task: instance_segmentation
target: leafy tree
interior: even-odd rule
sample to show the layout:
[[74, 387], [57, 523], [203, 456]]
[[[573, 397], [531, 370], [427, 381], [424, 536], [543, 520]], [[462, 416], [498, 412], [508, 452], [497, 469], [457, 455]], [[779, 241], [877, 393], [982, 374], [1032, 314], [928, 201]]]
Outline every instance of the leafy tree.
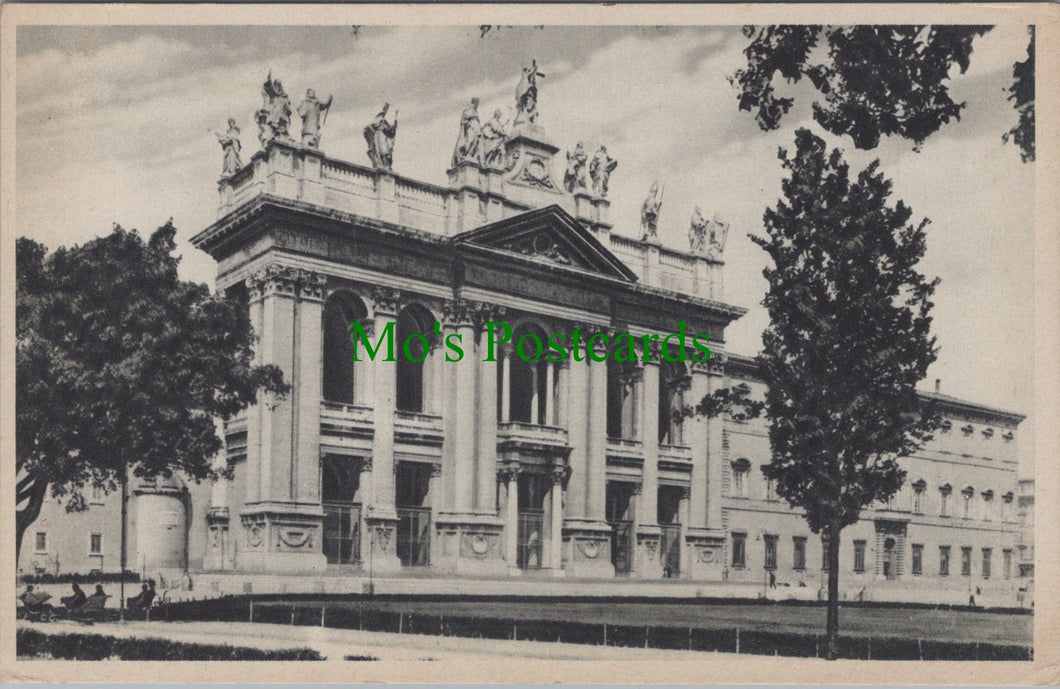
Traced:
[[932, 298], [938, 279], [929, 281], [915, 269], [926, 248], [926, 221], [908, 225], [913, 212], [900, 201], [892, 208], [886, 204], [893, 188], [874, 162], [853, 179], [839, 149], [827, 153], [824, 141], [804, 128], [797, 131], [794, 157], [782, 148], [779, 156], [788, 174], [783, 183], [784, 198], [764, 214], [765, 235], [751, 239], [768, 253], [772, 265], [763, 271], [770, 287], [763, 302], [770, 316], [758, 362], [767, 385], [766, 404], [772, 455], [762, 472], [776, 482], [777, 494], [803, 512], [811, 530], [829, 541], [827, 632], [830, 658], [837, 657], [839, 548], [841, 529], [858, 521], [861, 509], [885, 500], [899, 489], [905, 475], [897, 460], [914, 452], [927, 441], [940, 420], [933, 408], [920, 401], [915, 387], [936, 357], [935, 338], [930, 334]]
[[[813, 117], [818, 124], [833, 134], [851, 136], [857, 148], [873, 150], [884, 136], [897, 135], [913, 141], [917, 148], [932, 134], [953, 119], [958, 119], [966, 104], [953, 101], [947, 83], [954, 64], [964, 73], [968, 68], [974, 40], [990, 30], [989, 26], [908, 26], [862, 25], [856, 26], [782, 25], [761, 27], [747, 26], [743, 31], [751, 41], [745, 50], [748, 65], [729, 78], [738, 91], [739, 109], [754, 112], [762, 130], [776, 130], [795, 99], [776, 95], [777, 74], [793, 84], [806, 76], [824, 100], [813, 103]], [[1034, 49], [1032, 32], [1028, 61], [1016, 64], [1012, 94], [1020, 113], [1020, 125], [1006, 137], [1020, 146], [1024, 161], [1034, 159], [1033, 57]]]
[[1030, 36], [1027, 59], [1014, 64], [1014, 83], [1009, 89], [1009, 97], [1019, 114], [1019, 122], [1002, 137], [1005, 142], [1011, 141], [1020, 147], [1022, 160], [1026, 162], [1035, 160], [1035, 89], [1034, 85], [1035, 63], [1035, 28], [1031, 25], [1028, 29]]
[[207, 286], [179, 280], [174, 239], [176, 230], [170, 221], [144, 242], [137, 232], [115, 227], [110, 235], [48, 255], [46, 247], [25, 237], [17, 239], [16, 346], [16, 557], [25, 529], [36, 519], [49, 488], [53, 497], [65, 499], [68, 511], [85, 510], [84, 489], [92, 485], [111, 492], [131, 473], [147, 479], [180, 471], [196, 481], [228, 473], [211, 467], [211, 459], [223, 446], [215, 431], [214, 417], [228, 418], [255, 401], [258, 390], [281, 395], [288, 391], [281, 370], [274, 366], [252, 366], [253, 333], [246, 308], [233, 300], [209, 293]]

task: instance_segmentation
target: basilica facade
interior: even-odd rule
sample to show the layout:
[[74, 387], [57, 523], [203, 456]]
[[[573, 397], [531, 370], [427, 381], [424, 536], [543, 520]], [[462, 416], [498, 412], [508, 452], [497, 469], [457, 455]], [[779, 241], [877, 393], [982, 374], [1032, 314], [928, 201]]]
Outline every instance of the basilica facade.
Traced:
[[[661, 198], [655, 188], [644, 202], [640, 228], [612, 227], [607, 182], [617, 164], [603, 145], [590, 157], [581, 143], [564, 156], [536, 119], [536, 83], [521, 83], [516, 122], [478, 124], [476, 99], [463, 114], [446, 186], [403, 177], [390, 169], [396, 125], [384, 110], [365, 130], [371, 166], [344, 161], [320, 150], [319, 117], [298, 142], [285, 129], [291, 113], [274, 81], [258, 116], [262, 147], [243, 165], [235, 130], [220, 139], [226, 153], [217, 220], [192, 239], [218, 262], [216, 289], [244, 302], [257, 335], [256, 363], [279, 365], [292, 387], [288, 396], [265, 399], [224, 424], [225, 452], [215, 461], [233, 467], [234, 478], [191, 493], [186, 529], [195, 534], [182, 566], [214, 575], [257, 573], [282, 575], [425, 573], [464, 577], [546, 577], [733, 582], [816, 590], [822, 586], [827, 546], [777, 494], [759, 470], [770, 458], [766, 421], [680, 414], [714, 390], [744, 384], [760, 399], [765, 389], [753, 359], [726, 351], [725, 327], [746, 312], [725, 299], [723, 277], [726, 224], [695, 209], [686, 250], [662, 245], [655, 232]], [[909, 480], [891, 502], [866, 511], [840, 544], [844, 586], [871, 590], [1015, 590], [1022, 569], [1016, 445], [1020, 415], [935, 393], [922, 393], [937, 402], [947, 421], [931, 443], [904, 462]], [[534, 356], [536, 345], [577, 330], [586, 339], [634, 342], [636, 357]], [[365, 347], [394, 340], [397, 356], [366, 356]], [[507, 343], [491, 342], [491, 322], [511, 327]], [[709, 340], [710, 358], [692, 345], [694, 334]]]

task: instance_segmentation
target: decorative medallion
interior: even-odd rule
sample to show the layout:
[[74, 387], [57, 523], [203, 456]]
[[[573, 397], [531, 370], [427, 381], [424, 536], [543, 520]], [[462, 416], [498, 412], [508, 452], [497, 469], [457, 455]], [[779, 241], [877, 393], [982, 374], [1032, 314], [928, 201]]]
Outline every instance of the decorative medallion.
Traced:
[[376, 540], [379, 545], [380, 552], [387, 553], [391, 539], [391, 529], [379, 525], [376, 529]]
[[277, 530], [277, 535], [279, 543], [291, 548], [300, 548], [304, 546], [311, 546], [312, 529], [298, 528], [281, 528]]
[[598, 557], [600, 553], [600, 547], [598, 542], [594, 540], [587, 541], [578, 541], [579, 549], [587, 559], [594, 559]]
[[256, 548], [261, 546], [263, 541], [264, 524], [260, 523], [252, 523], [247, 530], [247, 542], [250, 547]]

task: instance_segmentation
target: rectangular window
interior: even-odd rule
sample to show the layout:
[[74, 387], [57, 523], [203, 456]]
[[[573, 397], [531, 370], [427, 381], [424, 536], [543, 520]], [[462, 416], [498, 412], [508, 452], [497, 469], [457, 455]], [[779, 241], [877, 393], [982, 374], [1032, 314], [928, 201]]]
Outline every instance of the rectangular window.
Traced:
[[918, 490], [914, 493], [913, 512], [919, 514], [923, 513], [923, 506], [924, 490]]
[[950, 553], [951, 549], [950, 546], [940, 546], [939, 551], [939, 576], [949, 576], [949, 571]]
[[923, 544], [912, 544], [912, 575], [921, 575], [923, 568]]
[[734, 483], [734, 495], [738, 497], [742, 497], [746, 496], [746, 471], [738, 470], [733, 473]]
[[746, 533], [732, 533], [732, 567], [743, 569], [746, 565]]
[[821, 567], [822, 571], [828, 571], [830, 567], [829, 562], [829, 550], [830, 550], [828, 541], [826, 537], [822, 536], [822, 563]]
[[764, 566], [766, 570], [775, 570], [777, 566], [777, 545], [778, 537], [775, 535], [764, 535], [765, 551]]
[[47, 553], [47, 533], [39, 530], [35, 535], [35, 551], [38, 553]]
[[950, 494], [948, 491], [942, 491], [940, 494], [940, 516], [944, 517], [949, 516], [949, 510], [948, 510]]
[[971, 563], [972, 547], [961, 547], [961, 576], [971, 576]]
[[991, 575], [991, 568], [992, 548], [982, 548], [982, 577], [985, 579], [989, 579]]
[[854, 572], [865, 572], [865, 554], [866, 542], [863, 540], [854, 540]]
[[775, 488], [775, 484], [773, 479], [767, 477], [766, 482], [766, 499], [771, 501], [776, 499]]
[[797, 536], [793, 538], [793, 569], [799, 571], [805, 570], [806, 566], [806, 538]]
[[90, 536], [90, 554], [102, 554], [102, 534], [98, 533], [92, 533]]
[[102, 490], [100, 487], [93, 485], [91, 488], [91, 495], [90, 502], [94, 504], [102, 504], [104, 495]]
[[1003, 567], [1004, 571], [1003, 573], [1006, 580], [1011, 578], [1012, 560], [1012, 550], [1007, 549], [1003, 551]]

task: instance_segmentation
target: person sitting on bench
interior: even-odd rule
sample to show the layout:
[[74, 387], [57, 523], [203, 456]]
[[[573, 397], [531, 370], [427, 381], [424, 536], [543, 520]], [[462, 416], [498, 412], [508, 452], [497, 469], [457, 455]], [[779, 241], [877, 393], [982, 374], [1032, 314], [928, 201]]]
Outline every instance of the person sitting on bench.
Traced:
[[43, 592], [34, 592], [34, 585], [27, 585], [26, 589], [19, 597], [23, 604], [28, 618], [38, 618], [45, 622], [52, 617], [52, 606], [45, 602], [52, 597], [50, 594]]
[[131, 610], [138, 610], [147, 609], [151, 604], [155, 595], [155, 590], [147, 583], [143, 583], [141, 592], [138, 595], [131, 597], [127, 600], [127, 607]]
[[67, 610], [74, 611], [78, 609], [84, 605], [87, 599], [86, 595], [76, 582], [72, 584], [73, 595], [61, 598], [61, 601]]

